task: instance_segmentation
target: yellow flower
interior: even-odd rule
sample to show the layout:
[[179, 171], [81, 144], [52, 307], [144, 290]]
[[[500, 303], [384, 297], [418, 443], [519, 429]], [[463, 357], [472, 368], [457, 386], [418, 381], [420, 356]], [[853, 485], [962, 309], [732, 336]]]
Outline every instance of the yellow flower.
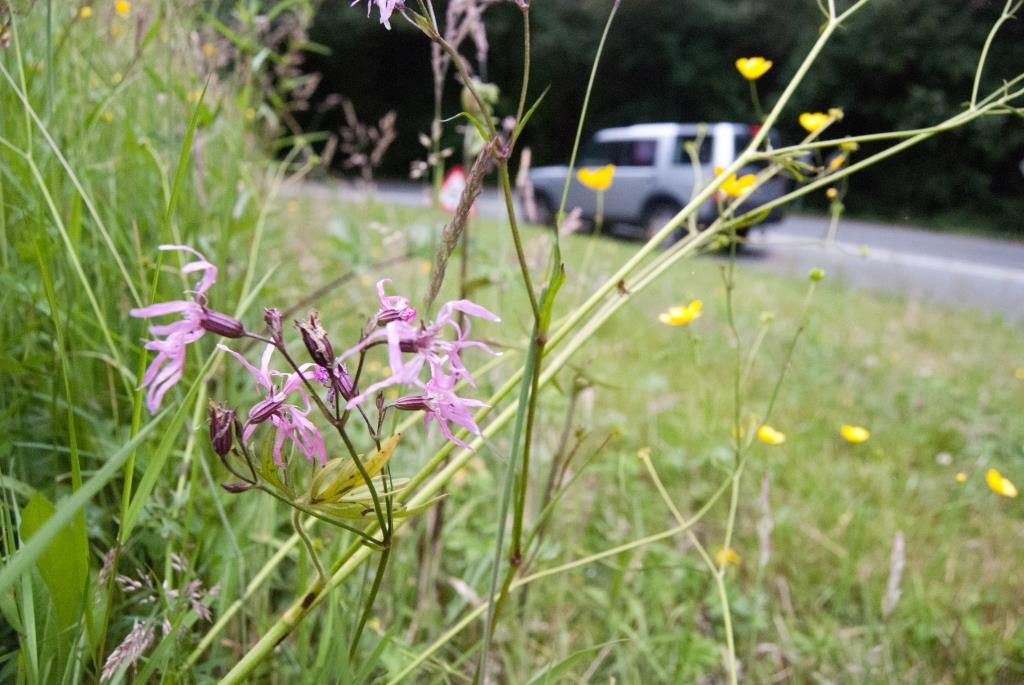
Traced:
[[85, 19], [92, 17], [93, 13], [92, 7], [88, 5], [80, 7], [79, 16], [80, 18]]
[[845, 163], [847, 159], [847, 154], [839, 154], [834, 157], [829, 161], [828, 166], [828, 171], [833, 172], [837, 170], [842, 167]]
[[249, 107], [244, 110], [244, 117], [248, 120], [254, 120], [256, 116], [256, 111], [254, 107]]
[[721, 547], [717, 551], [715, 558], [715, 562], [720, 569], [730, 565], [738, 566], [742, 562], [742, 558], [734, 549]]
[[123, 77], [122, 72], [116, 71], [111, 75], [111, 80], [112, 84], [116, 86], [122, 82]]
[[576, 175], [578, 181], [586, 187], [596, 192], [602, 192], [607, 190], [611, 187], [616, 169], [615, 165], [610, 164], [599, 168], [583, 168], [579, 169]]
[[187, 99], [189, 103], [194, 103], [198, 102], [203, 92], [199, 89], [194, 89], [187, 92]]
[[687, 324], [701, 316], [703, 304], [701, 300], [694, 300], [685, 306], [678, 306], [670, 307], [667, 311], [660, 314], [658, 318], [661, 323], [673, 326], [679, 326]]
[[995, 469], [989, 469], [986, 475], [986, 479], [989, 486], [996, 493], [1003, 496], [1012, 498], [1018, 495], [1017, 487], [1008, 479], [1004, 477]]
[[826, 190], [826, 197], [831, 200], [837, 199], [838, 195], [838, 189], [834, 187], [831, 187]]
[[[738, 197], [755, 184], [757, 180], [756, 176], [752, 174], [747, 174], [739, 178], [734, 174], [726, 179], [720, 186], [720, 190], [729, 196]], [[716, 177], [723, 175], [724, 169], [720, 167], [715, 168]]]
[[110, 26], [110, 35], [115, 38], [119, 37], [124, 34], [124, 29], [121, 24], [115, 23]]
[[421, 259], [419, 265], [419, 272], [425, 275], [430, 273], [433, 265], [431, 261], [426, 259]]
[[962, 484], [966, 481], [968, 477], [966, 473], [961, 471], [956, 473], [955, 478], [957, 482]]
[[114, 5], [114, 9], [117, 15], [121, 17], [126, 17], [130, 14], [131, 8], [131, 3], [126, 0], [117, 0]]
[[841, 436], [850, 443], [857, 444], [862, 443], [868, 440], [870, 436], [870, 432], [864, 427], [843, 424], [840, 429]]
[[760, 441], [770, 445], [779, 445], [785, 442], [786, 437], [785, 434], [764, 423], [759, 428], [757, 432], [757, 436]]
[[202, 52], [205, 57], [210, 58], [214, 57], [217, 53], [217, 48], [215, 44], [211, 42], [205, 42], [201, 47]]
[[809, 132], [814, 132], [821, 128], [829, 122], [829, 115], [821, 112], [805, 112], [800, 115], [799, 122], [802, 127]]
[[106, 123], [110, 123], [114, 120], [114, 115], [109, 111], [104, 111], [100, 116]]
[[1016, 367], [1014, 374], [1016, 379], [1020, 380], [1024, 380], [1024, 367], [1018, 367], [1017, 369]]
[[773, 65], [772, 61], [760, 56], [744, 58], [737, 59], [735, 65], [740, 74], [746, 79], [752, 81], [758, 79], [766, 73]]
[[855, 151], [859, 149], [858, 143], [853, 141], [848, 141], [840, 144], [840, 149], [844, 151], [849, 152]]

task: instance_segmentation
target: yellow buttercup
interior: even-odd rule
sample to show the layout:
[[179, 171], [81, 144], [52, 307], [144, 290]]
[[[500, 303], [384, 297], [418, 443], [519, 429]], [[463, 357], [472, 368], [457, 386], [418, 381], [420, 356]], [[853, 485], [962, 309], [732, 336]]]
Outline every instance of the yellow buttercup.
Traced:
[[[736, 174], [732, 174], [720, 185], [720, 190], [732, 197], [738, 197], [751, 187], [756, 184], [757, 179], [755, 175], [751, 174], [746, 174], [738, 178]], [[722, 175], [724, 169], [720, 167], [715, 168], [716, 177]]]
[[700, 317], [702, 312], [702, 300], [694, 300], [685, 306], [674, 306], [659, 315], [659, 321], [664, 324], [674, 326], [686, 325], [695, 319]]
[[830, 119], [830, 115], [820, 112], [803, 112], [799, 118], [799, 122], [802, 127], [809, 132], [815, 132], [827, 124]]
[[737, 59], [735, 65], [740, 74], [746, 79], [752, 81], [758, 79], [766, 73], [773, 65], [772, 61], [760, 56], [750, 57]]
[[579, 182], [586, 187], [596, 192], [603, 192], [609, 189], [612, 185], [616, 168], [614, 164], [608, 164], [603, 167], [597, 168], [582, 168], [578, 170], [576, 177]]

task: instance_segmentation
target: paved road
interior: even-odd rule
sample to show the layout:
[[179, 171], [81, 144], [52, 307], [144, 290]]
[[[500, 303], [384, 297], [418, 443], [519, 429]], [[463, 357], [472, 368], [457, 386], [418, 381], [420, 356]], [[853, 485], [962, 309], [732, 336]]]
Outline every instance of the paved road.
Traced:
[[[750, 267], [783, 274], [805, 274], [811, 267], [820, 266], [828, 272], [830, 281], [838, 280], [851, 286], [1001, 315], [1011, 320], [1024, 323], [1024, 243], [934, 233], [917, 229], [843, 220], [832, 242], [823, 242], [828, 225], [825, 218], [792, 215], [782, 222], [752, 233], [749, 246], [742, 255], [743, 263]], [[420, 186], [409, 184], [383, 184], [375, 191], [379, 200], [401, 205], [420, 206], [428, 204], [428, 197]], [[301, 191], [344, 199], [358, 199], [362, 194], [350, 186], [330, 187], [308, 183]], [[482, 215], [495, 217], [504, 216], [504, 206], [496, 192], [486, 191], [478, 202]]]

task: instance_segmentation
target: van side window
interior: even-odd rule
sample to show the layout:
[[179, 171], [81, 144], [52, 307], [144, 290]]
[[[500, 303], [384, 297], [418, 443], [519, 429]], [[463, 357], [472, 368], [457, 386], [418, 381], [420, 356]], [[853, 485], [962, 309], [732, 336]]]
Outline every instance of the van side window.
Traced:
[[[696, 136], [680, 136], [676, 138], [673, 160], [673, 164], [687, 166], [691, 164], [691, 159], [685, 145], [696, 141]], [[710, 163], [711, 159], [711, 137], [709, 135], [704, 137], [700, 148], [698, 152], [698, 160], [702, 165]]]
[[580, 161], [580, 166], [602, 166], [608, 164], [629, 167], [650, 167], [656, 164], [657, 140], [650, 139], [640, 140], [610, 141], [591, 141], [583, 150]]

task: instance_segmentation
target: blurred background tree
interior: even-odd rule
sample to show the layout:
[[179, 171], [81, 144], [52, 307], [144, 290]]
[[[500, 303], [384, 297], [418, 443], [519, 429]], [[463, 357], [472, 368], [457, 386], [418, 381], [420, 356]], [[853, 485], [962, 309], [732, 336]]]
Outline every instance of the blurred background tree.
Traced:
[[[628, 0], [623, 3], [602, 62], [587, 129], [654, 121], [754, 121], [746, 83], [735, 72], [733, 62], [740, 56], [765, 55], [776, 65], [759, 83], [763, 101], [770, 104], [815, 37], [822, 18], [814, 0], [740, 0], [724, 3], [713, 0]], [[874, 0], [827, 49], [795, 98], [806, 111], [842, 107], [847, 117], [833, 130], [837, 135], [919, 127], [933, 123], [959, 110], [969, 98], [977, 55], [1004, 1]], [[845, 203], [853, 215], [891, 220], [994, 229], [1024, 237], [1024, 172], [1024, 126], [1020, 120], [1000, 117], [920, 146], [856, 178]], [[405, 177], [410, 161], [424, 154], [417, 134], [429, 131], [432, 106], [428, 44], [411, 28], [396, 20], [390, 33], [347, 2], [324, 2], [309, 29], [310, 40], [328, 47], [328, 54], [307, 53], [302, 68], [323, 75], [309, 109], [298, 119], [306, 129], [335, 131], [343, 124], [341, 108], [316, 106], [347, 96], [365, 119], [376, 119], [394, 108], [402, 113], [396, 142], [382, 169], [385, 176]], [[551, 95], [535, 115], [523, 141], [533, 149], [535, 164], [564, 163], [569, 152], [591, 60], [610, 5], [609, 0], [534, 0], [532, 11], [534, 62], [532, 93], [551, 85]], [[511, 112], [521, 68], [521, 20], [514, 2], [488, 8], [489, 80], [506, 87], [499, 111]], [[983, 77], [982, 92], [1024, 65], [1024, 25], [1009, 21], [998, 37]], [[784, 140], [801, 136], [795, 108], [780, 123]], [[458, 84], [447, 84], [445, 115], [458, 112]], [[445, 144], [458, 146], [458, 134], [447, 125]], [[810, 198], [808, 205], [824, 207], [824, 199]]]

